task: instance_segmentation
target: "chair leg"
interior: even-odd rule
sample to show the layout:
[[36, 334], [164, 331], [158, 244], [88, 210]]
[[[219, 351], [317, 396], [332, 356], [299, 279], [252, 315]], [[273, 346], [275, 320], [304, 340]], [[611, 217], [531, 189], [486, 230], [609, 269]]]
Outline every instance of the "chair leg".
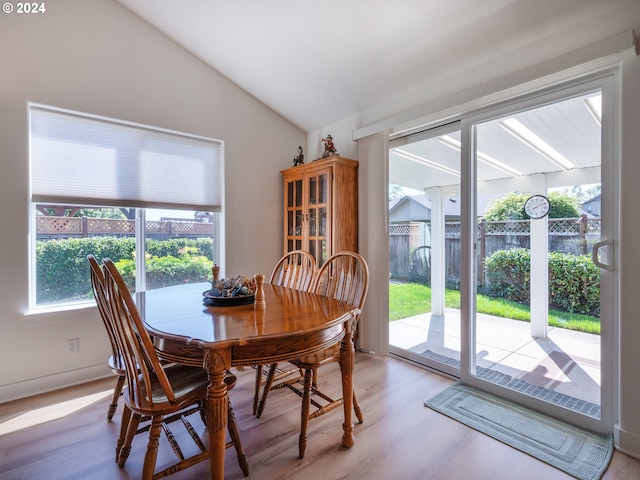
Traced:
[[304, 375], [304, 384], [301, 414], [301, 426], [299, 440], [299, 458], [303, 459], [307, 444], [307, 428], [309, 417], [311, 398], [310, 400], [310, 395], [312, 379], [312, 372], [310, 369], [306, 369]]
[[239, 465], [243, 472], [245, 477], [249, 475], [249, 469], [248, 460], [242, 446], [236, 419], [232, 407], [230, 400], [228, 406], [228, 431], [232, 442], [236, 451]]
[[356, 393], [354, 387], [353, 392], [353, 406], [355, 414], [359, 422], [359, 423], [363, 423], [363, 415], [361, 409], [361, 408], [358, 402]]
[[262, 384], [262, 369], [263, 369], [262, 365], [257, 365], [255, 368], [256, 375], [255, 378], [255, 386], [253, 406], [253, 415], [257, 414], [258, 405], [260, 397], [260, 388]]
[[117, 404], [123, 387], [125, 382], [125, 376], [118, 376], [116, 384], [114, 388], [113, 394], [111, 402], [109, 406], [107, 418], [110, 422], [111, 421], [115, 412], [117, 408]]
[[142, 476], [142, 480], [152, 480], [155, 468], [157, 458], [159, 439], [161, 433], [163, 417], [160, 415], [152, 417], [151, 426], [149, 434], [149, 440], [144, 460]]
[[120, 453], [125, 441], [126, 434], [131, 417], [132, 413], [128, 406], [125, 405], [123, 409], [119, 438], [118, 438], [116, 446], [116, 450], [115, 461], [118, 462], [119, 460]]
[[[188, 420], [185, 415], [181, 415], [180, 417], [184, 426], [196, 445], [197, 445], [201, 452], [205, 452], [207, 449], [202, 440], [192, 425]], [[200, 412], [202, 416], [202, 409], [200, 408]]]
[[207, 425], [206, 412], [206, 401], [200, 401], [199, 403], [198, 401], [200, 417], [202, 422], [205, 426]]
[[138, 414], [129, 412], [131, 416], [126, 429], [126, 435], [124, 438], [124, 442], [119, 450], [118, 459], [118, 463], [120, 467], [123, 467], [130, 453], [133, 439], [136, 434], [139, 425], [142, 417]]
[[164, 431], [168, 441], [174, 452], [180, 461], [183, 461], [185, 458], [183, 453], [173, 433], [166, 423], [162, 422], [161, 426]]
[[[262, 394], [257, 411], [256, 416], [258, 419], [261, 416], [265, 407], [268, 394], [272, 387], [277, 367], [278, 363], [275, 363], [270, 365], [269, 371], [265, 383]], [[258, 380], [255, 381], [258, 382]]]

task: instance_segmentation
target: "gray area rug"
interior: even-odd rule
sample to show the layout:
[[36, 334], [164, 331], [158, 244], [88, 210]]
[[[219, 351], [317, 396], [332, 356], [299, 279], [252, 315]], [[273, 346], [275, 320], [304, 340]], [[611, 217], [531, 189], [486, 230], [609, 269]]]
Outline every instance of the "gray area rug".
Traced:
[[[512, 378], [511, 376], [495, 370], [478, 366], [476, 370], [476, 376], [482, 379], [526, 394], [583, 414], [600, 419], [601, 410], [600, 406], [596, 404], [569, 396], [528, 382], [518, 378]], [[444, 364], [460, 368], [460, 363], [458, 360], [427, 350], [421, 354], [421, 355]]]
[[610, 462], [613, 451], [613, 440], [611, 435], [603, 435], [589, 431], [473, 388], [459, 384], [455, 384], [423, 403], [427, 406], [485, 434], [551, 465], [581, 480], [599, 480]]

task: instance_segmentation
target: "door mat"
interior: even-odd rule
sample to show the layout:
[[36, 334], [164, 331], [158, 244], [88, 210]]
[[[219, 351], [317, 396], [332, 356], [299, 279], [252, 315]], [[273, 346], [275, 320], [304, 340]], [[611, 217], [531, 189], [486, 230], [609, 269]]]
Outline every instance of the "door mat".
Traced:
[[426, 406], [551, 465], [581, 480], [597, 480], [601, 478], [611, 459], [613, 451], [613, 442], [612, 435], [599, 434], [532, 410], [512, 402], [461, 384], [454, 384], [425, 402]]
[[[521, 378], [513, 378], [509, 375], [492, 369], [476, 366], [476, 376], [482, 379], [508, 388], [568, 409], [594, 418], [599, 419], [601, 414], [601, 409], [600, 405], [580, 399], [537, 385], [531, 383]], [[460, 361], [455, 359], [426, 350], [421, 355], [444, 364], [460, 368]]]

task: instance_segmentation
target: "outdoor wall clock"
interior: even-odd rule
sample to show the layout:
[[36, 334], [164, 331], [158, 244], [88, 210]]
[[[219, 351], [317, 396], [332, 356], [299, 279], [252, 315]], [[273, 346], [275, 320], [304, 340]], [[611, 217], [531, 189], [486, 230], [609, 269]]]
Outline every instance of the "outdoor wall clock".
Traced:
[[539, 219], [544, 217], [548, 214], [550, 209], [550, 205], [549, 201], [547, 197], [542, 195], [533, 195], [527, 199], [524, 206], [525, 212], [530, 218], [535, 219]]

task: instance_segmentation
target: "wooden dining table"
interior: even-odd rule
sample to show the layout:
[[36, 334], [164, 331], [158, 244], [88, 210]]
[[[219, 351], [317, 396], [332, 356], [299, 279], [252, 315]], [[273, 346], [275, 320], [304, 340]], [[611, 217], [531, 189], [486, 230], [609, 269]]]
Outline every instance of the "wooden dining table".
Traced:
[[275, 363], [293, 359], [322, 350], [341, 342], [340, 364], [344, 404], [344, 421], [341, 444], [347, 448], [355, 444], [352, 419], [352, 400], [355, 351], [352, 339], [355, 316], [360, 313], [356, 307], [332, 298], [269, 284], [264, 285], [266, 309], [255, 309], [253, 304], [234, 306], [203, 306], [203, 292], [211, 288], [209, 283], [195, 283], [162, 288], [135, 293], [136, 304], [153, 338], [157, 354], [165, 360], [182, 364], [202, 367], [207, 371], [209, 382], [207, 393], [207, 422], [211, 479], [223, 479], [226, 439], [228, 398], [227, 386], [224, 380], [227, 371], [234, 366], [249, 366]]

